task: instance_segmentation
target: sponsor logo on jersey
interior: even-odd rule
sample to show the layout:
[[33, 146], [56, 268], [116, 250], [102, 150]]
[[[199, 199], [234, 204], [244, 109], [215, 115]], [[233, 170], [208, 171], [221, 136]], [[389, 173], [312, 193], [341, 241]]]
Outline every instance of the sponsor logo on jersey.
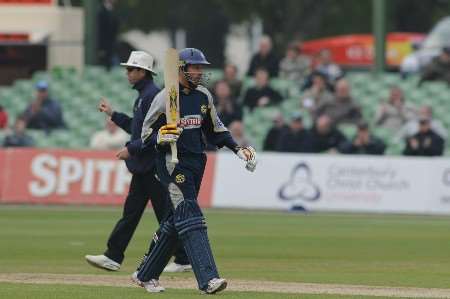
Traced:
[[180, 119], [180, 126], [184, 129], [191, 129], [200, 128], [202, 123], [202, 119], [201, 115], [187, 115]]

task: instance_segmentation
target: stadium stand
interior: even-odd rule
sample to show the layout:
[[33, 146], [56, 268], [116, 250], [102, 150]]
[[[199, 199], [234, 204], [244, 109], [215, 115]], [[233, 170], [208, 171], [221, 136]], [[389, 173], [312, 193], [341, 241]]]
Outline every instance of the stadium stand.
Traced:
[[[131, 107], [136, 95], [134, 91], [130, 88], [124, 74], [124, 70], [120, 68], [113, 68], [109, 73], [103, 67], [86, 67], [82, 73], [78, 73], [75, 69], [57, 67], [48, 72], [36, 72], [31, 80], [17, 80], [11, 87], [0, 89], [0, 102], [10, 114], [10, 121], [14, 120], [24, 109], [34, 91], [34, 83], [44, 78], [50, 82], [50, 91], [54, 98], [59, 100], [63, 107], [64, 115], [69, 131], [55, 131], [48, 135], [41, 131], [29, 130], [29, 134], [35, 139], [38, 147], [83, 149], [88, 147], [90, 137], [94, 132], [103, 128], [105, 118], [95, 109], [100, 97], [106, 97], [117, 110], [131, 113]], [[397, 85], [404, 90], [406, 98], [414, 104], [419, 105], [428, 103], [440, 108], [435, 110], [435, 117], [443, 122], [448, 129], [450, 125], [450, 107], [447, 103], [450, 98], [450, 90], [446, 83], [438, 82], [428, 82], [417, 88], [418, 77], [411, 77], [405, 80], [395, 73], [386, 73], [375, 78], [371, 73], [351, 72], [346, 75], [352, 87], [352, 94], [359, 100], [362, 107], [364, 118], [370, 123], [374, 116], [375, 110], [380, 100], [386, 97], [390, 86]], [[247, 135], [257, 150], [261, 150], [264, 138], [272, 123], [273, 118], [280, 110], [286, 117], [300, 107], [301, 90], [296, 82], [276, 78], [271, 80], [270, 85], [282, 95], [284, 99], [280, 107], [257, 108], [250, 112], [244, 108], [244, 123]], [[390, 155], [400, 155], [404, 146], [403, 141], [396, 139], [391, 132], [382, 128], [373, 127], [373, 132], [387, 143], [386, 153]], [[356, 131], [355, 127], [346, 125], [339, 127], [347, 137], [351, 137]], [[222, 70], [211, 70], [210, 85], [222, 77]], [[241, 96], [254, 82], [252, 78], [244, 78]], [[161, 73], [155, 77], [155, 82], [162, 87], [163, 77]], [[312, 121], [306, 112], [303, 119], [307, 126], [311, 126]], [[450, 148], [448, 144], [446, 153], [450, 155]], [[0, 133], [0, 139], [5, 134]]]

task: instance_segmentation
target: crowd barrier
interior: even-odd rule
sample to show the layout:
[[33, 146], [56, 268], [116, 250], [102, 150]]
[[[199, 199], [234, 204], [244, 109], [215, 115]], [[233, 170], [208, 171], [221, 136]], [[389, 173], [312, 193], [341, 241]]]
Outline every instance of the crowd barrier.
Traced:
[[[425, 214], [450, 214], [450, 158], [422, 158], [400, 157], [314, 155], [263, 153], [259, 155], [259, 163], [255, 173], [249, 173], [244, 168], [243, 162], [230, 152], [208, 153], [208, 161], [199, 198], [202, 207], [238, 208], [259, 209], [360, 212], [400, 213]], [[7, 203], [112, 205], [121, 205], [126, 195], [131, 178], [123, 162], [115, 159], [114, 151], [86, 151], [23, 149], [0, 150], [0, 202]]]

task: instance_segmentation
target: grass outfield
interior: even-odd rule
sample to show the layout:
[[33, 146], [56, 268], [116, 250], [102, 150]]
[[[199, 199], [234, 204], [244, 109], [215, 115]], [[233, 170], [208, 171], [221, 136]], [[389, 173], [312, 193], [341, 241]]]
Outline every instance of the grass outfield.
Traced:
[[[299, 214], [267, 212], [249, 212], [210, 210], [206, 214], [210, 236], [219, 269], [223, 277], [234, 279], [313, 283], [352, 284], [377, 286], [439, 288], [450, 288], [450, 217], [364, 215], [342, 214]], [[107, 237], [121, 212], [118, 208], [76, 207], [0, 206], [0, 273], [108, 274], [87, 265], [83, 258], [84, 254], [98, 254], [103, 251]], [[4, 284], [0, 284], [0, 298], [116, 298], [140, 296], [142, 289], [105, 287], [71, 286], [51, 286], [52, 290], [70, 290], [68, 297], [52, 297], [49, 293], [49, 287], [44, 285]], [[121, 272], [108, 275], [130, 275], [146, 248], [149, 239], [156, 227], [153, 214], [149, 211], [144, 217], [127, 252], [127, 256]], [[172, 298], [188, 298], [197, 296], [197, 291], [169, 290], [165, 296]], [[243, 298], [251, 293], [223, 292], [225, 298]], [[304, 296], [300, 298], [352, 298], [348, 296], [319, 295]], [[257, 298], [274, 298], [273, 294], [254, 293]], [[276, 298], [297, 298], [298, 295], [277, 294]], [[184, 277], [192, 274], [177, 274]], [[358, 296], [353, 298], [371, 298]]]

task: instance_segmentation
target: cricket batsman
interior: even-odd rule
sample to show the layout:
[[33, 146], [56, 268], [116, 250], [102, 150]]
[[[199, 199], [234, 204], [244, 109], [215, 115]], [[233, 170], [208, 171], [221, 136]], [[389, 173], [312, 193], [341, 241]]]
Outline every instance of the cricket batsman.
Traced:
[[[253, 172], [256, 167], [256, 158], [254, 149], [250, 147], [241, 147], [236, 143], [227, 129], [220, 120], [216, 112], [210, 92], [201, 85], [203, 77], [203, 67], [210, 64], [200, 50], [192, 48], [186, 48], [179, 52], [180, 65], [179, 72], [180, 91], [179, 104], [180, 119], [178, 124], [166, 124], [166, 90], [164, 89], [156, 96], [145, 118], [142, 130], [142, 138], [145, 146], [156, 147], [157, 152], [156, 163], [158, 177], [168, 191], [171, 210], [154, 235], [148, 254], [132, 277], [133, 281], [145, 288], [149, 292], [161, 292], [165, 290], [159, 283], [159, 277], [176, 247], [177, 240], [181, 241], [185, 249], [197, 280], [198, 287], [203, 293], [212, 294], [224, 290], [227, 285], [227, 281], [219, 276], [208, 238], [206, 222], [198, 203], [197, 199], [206, 163], [205, 144], [204, 137], [211, 143], [220, 148], [225, 146], [233, 151], [238, 157], [246, 162], [246, 169]], [[171, 163], [170, 143], [176, 143], [179, 163]]]

